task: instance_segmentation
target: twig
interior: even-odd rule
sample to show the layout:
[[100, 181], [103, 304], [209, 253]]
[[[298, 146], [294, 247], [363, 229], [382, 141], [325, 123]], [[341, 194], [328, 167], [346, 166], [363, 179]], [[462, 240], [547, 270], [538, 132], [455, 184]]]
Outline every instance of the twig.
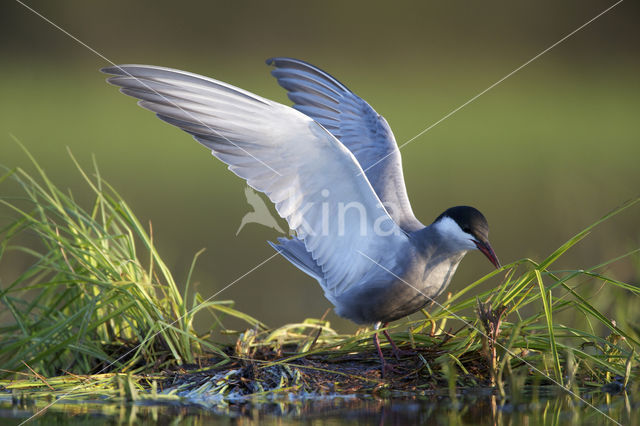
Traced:
[[[323, 328], [319, 328], [314, 339], [309, 347], [308, 351], [311, 351], [314, 346], [319, 338], [322, 332]], [[326, 310], [320, 319], [320, 321], [324, 321], [329, 312], [330, 312], [331, 308], [327, 308]]]
[[50, 385], [49, 384], [44, 377], [31, 368], [24, 360], [20, 361], [34, 374], [36, 378], [37, 378], [45, 384], [50, 390], [55, 391], [55, 389]]

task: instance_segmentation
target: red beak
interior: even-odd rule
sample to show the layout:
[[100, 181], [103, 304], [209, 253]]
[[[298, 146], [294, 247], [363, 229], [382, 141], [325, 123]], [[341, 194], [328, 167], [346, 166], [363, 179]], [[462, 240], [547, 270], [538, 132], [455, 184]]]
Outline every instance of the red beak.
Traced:
[[492, 248], [488, 242], [484, 242], [475, 240], [473, 240], [477, 247], [489, 260], [496, 268], [500, 268], [500, 263]]

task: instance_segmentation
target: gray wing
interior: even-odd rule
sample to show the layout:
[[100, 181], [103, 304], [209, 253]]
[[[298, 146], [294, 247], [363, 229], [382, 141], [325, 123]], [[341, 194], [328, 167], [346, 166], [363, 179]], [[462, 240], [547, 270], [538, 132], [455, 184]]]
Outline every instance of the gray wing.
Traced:
[[[366, 102], [329, 74], [312, 65], [297, 59], [280, 57], [267, 60], [267, 64], [275, 66], [271, 73], [282, 87], [288, 91], [288, 96], [294, 103], [294, 108], [312, 118], [339, 139], [355, 156], [376, 193], [398, 225], [404, 230], [408, 232], [423, 228], [423, 224], [418, 221], [413, 213], [407, 194], [402, 169], [401, 155], [392, 132], [386, 120], [381, 116]], [[376, 164], [383, 156], [385, 159]]]
[[[266, 194], [275, 205], [276, 209], [294, 231], [315, 263], [314, 272], [321, 271], [323, 287], [327, 295], [338, 295], [355, 285], [372, 269], [372, 262], [360, 253], [386, 264], [390, 251], [407, 243], [408, 238], [387, 213], [351, 152], [338, 140], [309, 117], [291, 108], [219, 81], [179, 70], [143, 65], [124, 65], [102, 69], [105, 73], [115, 75], [107, 80], [120, 88], [121, 92], [139, 99], [139, 105], [156, 113], [159, 118], [193, 135], [196, 140], [211, 150], [214, 156], [229, 165], [229, 169], [246, 180], [249, 186]], [[343, 221], [336, 221], [345, 205], [353, 203], [360, 207], [361, 215], [353, 212], [343, 215]], [[382, 236], [380, 228], [386, 231]]]

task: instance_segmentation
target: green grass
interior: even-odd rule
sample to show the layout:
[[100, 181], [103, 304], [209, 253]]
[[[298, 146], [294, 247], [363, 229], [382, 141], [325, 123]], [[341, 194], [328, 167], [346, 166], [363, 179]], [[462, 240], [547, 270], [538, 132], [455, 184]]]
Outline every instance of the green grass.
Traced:
[[[151, 226], [144, 227], [114, 190], [102, 179], [96, 165], [91, 177], [76, 163], [79, 174], [95, 195], [94, 203], [85, 209], [78, 205], [71, 194], [63, 192], [51, 182], [32, 157], [37, 173], [37, 179], [21, 169], [9, 170], [0, 180], [11, 180], [19, 186], [22, 195], [15, 199], [0, 198], [0, 204], [13, 212], [18, 219], [1, 229], [0, 258], [7, 251], [19, 251], [31, 257], [32, 264], [16, 280], [0, 287], [0, 306], [11, 314], [11, 323], [0, 328], [0, 363], [5, 372], [24, 370], [23, 361], [42, 375], [53, 375], [65, 371], [84, 373], [118, 370], [125, 371], [193, 362], [207, 351], [226, 357], [219, 347], [194, 333], [193, 317], [206, 310], [215, 316], [226, 314], [248, 321], [251, 326], [262, 326], [258, 321], [233, 309], [231, 301], [204, 301], [201, 295], [190, 290], [190, 276], [199, 253], [194, 257], [192, 267], [181, 289], [155, 248]], [[11, 244], [13, 240], [25, 234], [38, 239], [37, 247]]]
[[[19, 197], [0, 197], [0, 204], [17, 218], [0, 230], [0, 259], [12, 250], [25, 253], [33, 262], [14, 281], [0, 285], [0, 303], [12, 320], [0, 328], [0, 360], [6, 380], [0, 381], [0, 388], [21, 392], [77, 396], [95, 393], [100, 386], [107, 395], [122, 391], [122, 373], [128, 373], [129, 392], [156, 389], [151, 383], [167, 368], [186, 365], [197, 374], [211, 374], [211, 382], [183, 382], [177, 387], [186, 392], [222, 395], [242, 387], [244, 394], [261, 395], [265, 393], [317, 389], [308, 383], [332, 380], [337, 391], [379, 391], [381, 379], [372, 374], [377, 364], [372, 344], [373, 329], [364, 328], [353, 334], [339, 335], [325, 319], [310, 319], [271, 330], [251, 316], [234, 309], [232, 301], [206, 300], [189, 286], [198, 253], [183, 283], [179, 284], [155, 248], [151, 226], [143, 226], [117, 192], [104, 181], [95, 162], [90, 175], [71, 157], [82, 179], [95, 195], [92, 203], [83, 209], [70, 193], [58, 189], [31, 155], [35, 176], [22, 169], [8, 170], [0, 179], [2, 187], [18, 186]], [[620, 306], [637, 307], [640, 287], [608, 277], [604, 272], [613, 263], [638, 254], [639, 248], [591, 268], [572, 270], [554, 270], [555, 262], [604, 222], [626, 210], [635, 209], [640, 199], [633, 199], [590, 225], [541, 261], [523, 259], [501, 267], [424, 312], [424, 319], [396, 323], [389, 328], [396, 341], [417, 351], [417, 355], [400, 362], [415, 389], [449, 388], [453, 396], [457, 386], [496, 386], [501, 394], [546, 383], [579, 394], [588, 388], [599, 389], [612, 383], [628, 387], [637, 383], [640, 347], [639, 312], [628, 308], [626, 315], [612, 320], [595, 305], [592, 289], [599, 288]], [[232, 346], [220, 343], [222, 334], [233, 333], [223, 326], [223, 316], [233, 316], [248, 324]], [[213, 315], [213, 325], [205, 334], [197, 334], [193, 326], [195, 315]], [[357, 373], [344, 367], [356, 362], [364, 366]], [[206, 370], [192, 366], [207, 359]], [[496, 283], [492, 289], [479, 291], [488, 282]], [[38, 242], [21, 243], [26, 235]], [[572, 318], [568, 324], [560, 320], [563, 316]], [[393, 377], [387, 383], [393, 389]]]

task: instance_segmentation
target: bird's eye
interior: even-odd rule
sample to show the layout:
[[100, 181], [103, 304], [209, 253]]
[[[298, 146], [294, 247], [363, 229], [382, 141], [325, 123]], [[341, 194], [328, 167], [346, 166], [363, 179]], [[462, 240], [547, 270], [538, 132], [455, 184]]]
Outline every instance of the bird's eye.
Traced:
[[463, 232], [471, 234], [469, 233], [471, 233], [471, 229], [468, 227], [464, 227], [462, 228]]

